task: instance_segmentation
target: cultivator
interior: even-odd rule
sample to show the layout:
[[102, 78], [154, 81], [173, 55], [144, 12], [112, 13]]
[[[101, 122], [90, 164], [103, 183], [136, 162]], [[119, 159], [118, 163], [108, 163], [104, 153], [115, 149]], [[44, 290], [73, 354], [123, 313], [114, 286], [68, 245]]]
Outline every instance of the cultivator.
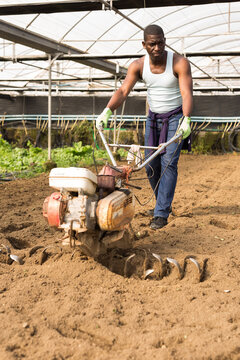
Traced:
[[129, 183], [132, 173], [140, 170], [145, 166], [165, 148], [174, 141], [177, 141], [182, 135], [177, 135], [169, 141], [154, 149], [155, 151], [146, 161], [136, 167], [129, 165], [119, 166], [118, 167], [101, 130], [99, 132], [103, 142], [113, 165], [106, 164], [97, 176], [89, 170], [84, 168], [55, 168], [51, 170], [49, 177], [49, 185], [58, 190], [45, 199], [43, 206], [43, 214], [49, 225], [64, 230], [65, 233], [63, 243], [72, 247], [78, 246], [85, 254], [95, 257], [107, 252], [108, 249], [117, 248], [132, 248], [131, 239], [132, 240], [130, 223], [134, 216], [135, 204], [135, 198], [133, 193], [128, 187], [137, 187]]
[[50, 174], [50, 186], [57, 188], [60, 192], [55, 192], [45, 199], [43, 206], [43, 215], [48, 221], [49, 225], [64, 230], [65, 233], [63, 241], [63, 245], [68, 245], [73, 248], [77, 246], [87, 255], [94, 257], [106, 252], [110, 248], [114, 247], [125, 248], [131, 247], [130, 235], [125, 227], [130, 223], [134, 215], [135, 199], [133, 193], [125, 187], [115, 187], [115, 179], [122, 176], [124, 171], [129, 171], [126, 168], [122, 169], [119, 168], [119, 172], [106, 165], [98, 176], [94, 175], [90, 170], [79, 168], [73, 168], [63, 169], [57, 168], [52, 170]]
[[[153, 148], [154, 152], [148, 159], [134, 167], [130, 165], [118, 166], [112, 154], [103, 134], [100, 129], [100, 135], [111, 160], [112, 164], [106, 164], [97, 176], [89, 170], [84, 168], [56, 168], [51, 170], [49, 177], [49, 185], [58, 190], [45, 199], [43, 206], [43, 214], [49, 225], [64, 231], [62, 245], [68, 245], [72, 248], [79, 248], [83, 254], [100, 259], [102, 255], [106, 259], [110, 253], [109, 264], [110, 270], [113, 257], [116, 264], [116, 258], [121, 259], [122, 266], [121, 275], [126, 276], [131, 276], [133, 265], [140, 256], [141, 251], [132, 251], [127, 257], [120, 254], [122, 250], [125, 254], [132, 248], [134, 235], [130, 224], [134, 216], [135, 204], [135, 198], [133, 192], [128, 188], [137, 187], [129, 182], [133, 173], [140, 170], [144, 167], [164, 149], [173, 142], [181, 140], [181, 135], [177, 135], [167, 142], [156, 148]], [[192, 262], [197, 268], [200, 281], [203, 276], [205, 265], [201, 267], [194, 257], [187, 257], [182, 268], [176, 260], [169, 258], [163, 261], [160, 256], [154, 253], [150, 254], [144, 250], [144, 258], [142, 266], [143, 272], [138, 275], [142, 278], [155, 277], [162, 278], [171, 272], [171, 266], [177, 267], [179, 278], [183, 278], [188, 261]], [[157, 262], [157, 267], [152, 268], [146, 265], [149, 261], [149, 256]]]
[[[185, 256], [181, 264], [176, 260], [168, 257], [164, 259], [159, 255], [147, 249], [138, 247], [133, 249], [125, 251], [124, 250], [114, 249], [107, 255], [103, 255], [99, 257], [99, 261], [113, 272], [117, 273], [125, 277], [136, 277], [144, 280], [150, 278], [150, 279], [159, 280], [169, 276], [175, 272], [174, 276], [180, 280], [184, 278], [188, 272], [188, 268], [190, 268], [191, 272], [197, 281], [201, 283], [204, 279], [206, 274], [206, 268], [208, 259], [203, 259], [202, 264], [192, 255]], [[195, 270], [196, 271], [192, 272], [192, 264]]]

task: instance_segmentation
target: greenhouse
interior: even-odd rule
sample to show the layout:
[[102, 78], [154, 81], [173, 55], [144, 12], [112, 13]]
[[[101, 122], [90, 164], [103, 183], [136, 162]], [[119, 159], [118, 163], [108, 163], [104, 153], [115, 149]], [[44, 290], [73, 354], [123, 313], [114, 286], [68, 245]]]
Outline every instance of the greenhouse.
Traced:
[[0, 0], [0, 316], [0, 359], [60, 360], [240, 360], [239, 272], [240, 200], [240, 1], [170, 0]]
[[[27, 1], [5, 1], [0, 3], [0, 35], [2, 39], [1, 52], [0, 106], [2, 119], [7, 127], [19, 121], [25, 121], [27, 126], [36, 127], [40, 119], [45, 122], [52, 114], [53, 122], [60, 117], [71, 124], [77, 119], [82, 119], [86, 117], [91, 122], [103, 110], [114, 91], [120, 87], [125, 77], [129, 64], [145, 54], [142, 44], [144, 26], [156, 23], [164, 29], [167, 49], [187, 57], [192, 67], [194, 103], [192, 117], [193, 125], [196, 129], [203, 125], [206, 129], [224, 131], [225, 127], [230, 131], [239, 120], [239, 94], [240, 90], [239, 67], [239, 2], [194, 2], [188, 1], [162, 2], [160, 7], [157, 1], [136, 2], [141, 7], [136, 8], [135, 2], [77, 1]], [[124, 119], [129, 126], [139, 118], [141, 126], [145, 120], [146, 108], [146, 87], [143, 81], [138, 81], [123, 106], [119, 108], [115, 117], [116, 123]], [[226, 140], [226, 151], [230, 146]]]

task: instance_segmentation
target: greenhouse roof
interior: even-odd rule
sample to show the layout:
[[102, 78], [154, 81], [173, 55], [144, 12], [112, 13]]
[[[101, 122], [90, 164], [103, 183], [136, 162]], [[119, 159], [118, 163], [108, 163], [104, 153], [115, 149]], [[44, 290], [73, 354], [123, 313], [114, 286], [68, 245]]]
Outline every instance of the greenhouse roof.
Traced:
[[[112, 91], [126, 73], [128, 65], [136, 58], [145, 54], [142, 44], [142, 29], [152, 23], [160, 25], [164, 29], [168, 48], [188, 57], [191, 64], [194, 81], [194, 89], [196, 93], [240, 92], [240, 1], [223, 2], [191, 1], [161, 1], [161, 6], [156, 6], [160, 1], [113, 0], [108, 2], [104, 0], [94, 1], [38, 1], [12, 0], [0, 0], [0, 33], [1, 41], [0, 64], [1, 70], [0, 93], [21, 94], [44, 94], [47, 90], [49, 64], [51, 60], [53, 88], [58, 93], [85, 92], [97, 92]], [[145, 91], [143, 82], [135, 85], [135, 91]]]

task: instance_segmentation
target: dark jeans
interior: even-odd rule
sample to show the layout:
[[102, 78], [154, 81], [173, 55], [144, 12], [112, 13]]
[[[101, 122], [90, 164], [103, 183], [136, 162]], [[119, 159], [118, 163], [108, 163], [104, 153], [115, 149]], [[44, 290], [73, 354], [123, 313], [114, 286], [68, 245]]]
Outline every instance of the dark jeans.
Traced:
[[[159, 155], [154, 159], [146, 167], [147, 176], [148, 176], [150, 184], [153, 190], [155, 190], [156, 203], [154, 211], [154, 217], [159, 217], [168, 218], [171, 205], [174, 195], [177, 179], [178, 173], [177, 166], [182, 146], [182, 142], [179, 146], [178, 143], [174, 142], [168, 146], [165, 153], [161, 155]], [[179, 113], [170, 117], [168, 125], [167, 141], [169, 140], [174, 136], [178, 126], [179, 120], [183, 113]], [[148, 141], [149, 137], [151, 121], [150, 118], [147, 118], [146, 126], [145, 141], [145, 145], [148, 145]], [[162, 127], [162, 120], [157, 118], [157, 136], [159, 137], [160, 132]], [[145, 158], [152, 152], [152, 150], [145, 149]], [[158, 185], [157, 184], [161, 175], [162, 175], [161, 179]], [[172, 157], [171, 163], [169, 162]], [[177, 152], [174, 154], [175, 150]]]

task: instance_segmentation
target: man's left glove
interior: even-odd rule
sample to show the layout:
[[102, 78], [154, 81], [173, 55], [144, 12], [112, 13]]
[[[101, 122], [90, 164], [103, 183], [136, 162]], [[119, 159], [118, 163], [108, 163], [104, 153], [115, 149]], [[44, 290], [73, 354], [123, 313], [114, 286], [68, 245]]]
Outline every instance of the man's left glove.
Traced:
[[185, 117], [181, 117], [179, 121], [179, 127], [176, 133], [177, 134], [182, 133], [182, 139], [186, 139], [190, 134], [191, 133], [191, 129], [190, 125], [191, 119], [190, 117], [184, 116]]
[[102, 130], [103, 130], [104, 126], [106, 129], [108, 121], [112, 114], [112, 112], [110, 108], [105, 108], [101, 114], [97, 117], [96, 121], [96, 125], [97, 129]]

